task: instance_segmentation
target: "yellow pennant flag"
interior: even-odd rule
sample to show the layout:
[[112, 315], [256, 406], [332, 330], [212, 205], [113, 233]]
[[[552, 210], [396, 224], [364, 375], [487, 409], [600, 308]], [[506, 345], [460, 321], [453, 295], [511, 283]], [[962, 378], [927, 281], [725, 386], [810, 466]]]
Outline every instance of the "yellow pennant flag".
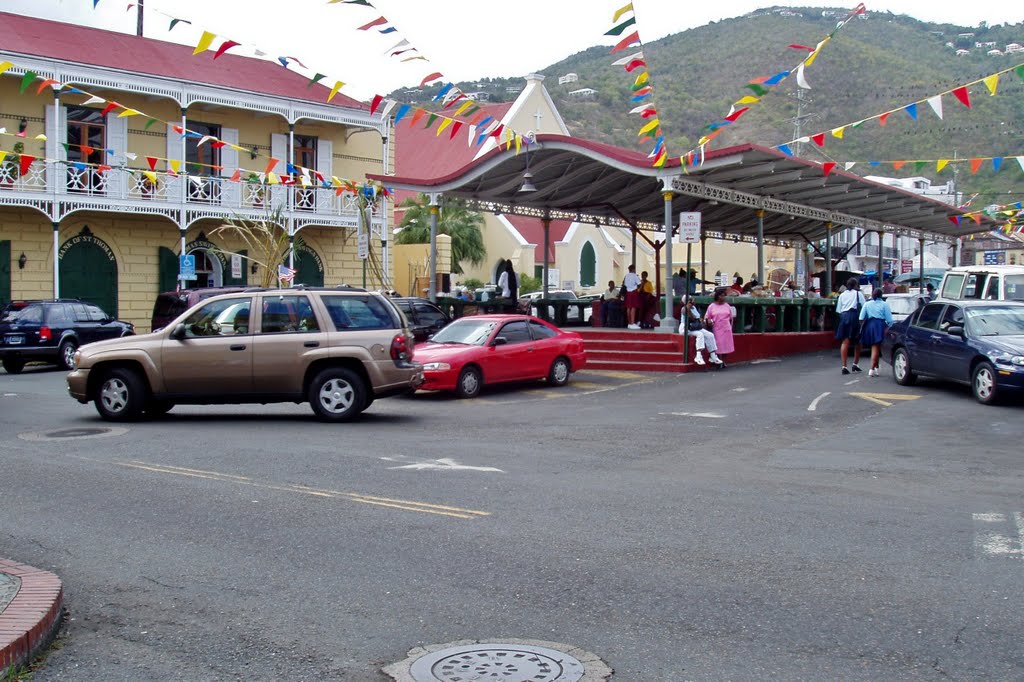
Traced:
[[516, 155], [518, 155], [519, 154], [521, 149], [522, 139], [521, 135], [517, 134], [515, 136]]
[[45, 134], [37, 134], [34, 139], [40, 141], [47, 141], [47, 138]]
[[992, 75], [985, 77], [983, 81], [989, 90], [991, 96], [995, 96], [997, 90], [999, 78], [999, 74], [992, 74]]
[[8, 153], [8, 152], [0, 150], [0, 163], [3, 163]]
[[633, 6], [631, 2], [618, 9], [615, 13], [612, 20], [612, 23], [616, 23], [623, 14], [633, 11]]
[[118, 114], [118, 118], [140, 115], [139, 111], [132, 109], [126, 109]]
[[475, 104], [473, 100], [467, 100], [454, 112], [453, 117], [457, 117], [461, 115], [465, 111]]
[[805, 59], [804, 64], [809, 67], [813, 64], [822, 49], [831, 38], [827, 37], [817, 44], [813, 52]]
[[655, 118], [650, 121], [639, 130], [638, 135], [642, 135], [655, 129], [660, 125], [660, 119]]
[[937, 161], [937, 172], [941, 172], [948, 164], [950, 160], [942, 159]]
[[193, 56], [208, 50], [216, 36], [215, 34], [205, 31], [204, 31], [196, 47], [193, 52]]
[[142, 171], [143, 176], [153, 185], [158, 184], [156, 173], [152, 171]]
[[749, 96], [749, 95], [742, 98], [735, 103], [739, 105], [756, 103], [760, 101], [760, 97]]
[[441, 132], [447, 128], [447, 127], [453, 123], [453, 119], [447, 118], [443, 118], [441, 123], [438, 127], [437, 132], [436, 130], [435, 136], [440, 136]]
[[831, 132], [832, 136], [839, 139], [843, 139], [844, 134], [846, 126], [844, 126], [832, 130]]
[[345, 84], [340, 80], [336, 82], [331, 90], [327, 100], [329, 103], [338, 92]]
[[647, 83], [649, 80], [649, 72], [643, 71], [636, 79], [634, 83], [636, 85], [641, 85]]
[[0, 75], [1, 75], [8, 70], [14, 66], [11, 62], [7, 61], [3, 61], [0, 65]]
[[266, 184], [271, 185], [275, 185], [280, 184], [280, 180], [276, 174], [272, 172], [266, 174]]
[[168, 160], [167, 163], [171, 170], [174, 174], [178, 174], [180, 170], [181, 162], [180, 160]]

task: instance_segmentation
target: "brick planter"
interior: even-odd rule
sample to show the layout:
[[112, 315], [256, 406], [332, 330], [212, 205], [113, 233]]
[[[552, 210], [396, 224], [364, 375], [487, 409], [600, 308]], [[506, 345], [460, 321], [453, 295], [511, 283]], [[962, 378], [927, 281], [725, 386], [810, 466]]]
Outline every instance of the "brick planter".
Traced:
[[59, 627], [62, 615], [63, 588], [61, 580], [54, 574], [26, 565], [0, 558], [0, 572], [19, 578], [21, 582], [18, 591], [8, 605], [0, 611], [0, 677], [9, 669], [25, 665], [51, 642]]

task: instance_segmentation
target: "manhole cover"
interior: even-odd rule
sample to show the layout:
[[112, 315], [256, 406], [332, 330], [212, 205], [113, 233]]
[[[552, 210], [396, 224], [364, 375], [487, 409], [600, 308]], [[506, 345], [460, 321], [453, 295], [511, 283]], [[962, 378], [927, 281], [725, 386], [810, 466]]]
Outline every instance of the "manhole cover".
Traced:
[[128, 428], [118, 427], [73, 427], [44, 432], [34, 432], [19, 434], [19, 439], [31, 441], [56, 441], [78, 439], [102, 438], [122, 435], [128, 432]]
[[521, 682], [525, 681], [544, 682], [596, 682], [607, 679], [613, 672], [594, 655], [577, 648], [557, 643], [513, 640], [504, 642], [494, 641], [465, 642], [412, 650], [408, 660], [385, 668], [384, 672], [400, 682]]

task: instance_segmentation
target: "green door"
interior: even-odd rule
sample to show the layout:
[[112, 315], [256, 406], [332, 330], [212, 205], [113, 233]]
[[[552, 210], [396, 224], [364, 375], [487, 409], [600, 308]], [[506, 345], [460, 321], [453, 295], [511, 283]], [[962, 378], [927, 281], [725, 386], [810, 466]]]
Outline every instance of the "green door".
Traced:
[[116, 261], [112, 252], [106, 243], [85, 230], [80, 234], [73, 237], [64, 243], [59, 252], [60, 298], [77, 298], [97, 305], [109, 315], [116, 317], [118, 312], [118, 270]]
[[592, 287], [596, 285], [596, 253], [594, 248], [590, 242], [585, 242], [581, 250], [580, 261], [580, 285], [583, 287]]
[[295, 283], [310, 286], [322, 287], [324, 284], [324, 274], [322, 265], [317, 257], [311, 251], [304, 249], [296, 249], [294, 256], [294, 266], [296, 270]]
[[10, 302], [11, 298], [11, 245], [10, 241], [0, 241], [0, 306]]
[[158, 280], [158, 289], [156, 293], [161, 293], [172, 292], [177, 289], [179, 269], [179, 257], [175, 252], [168, 248], [160, 246], [158, 250], [158, 261], [159, 265]]

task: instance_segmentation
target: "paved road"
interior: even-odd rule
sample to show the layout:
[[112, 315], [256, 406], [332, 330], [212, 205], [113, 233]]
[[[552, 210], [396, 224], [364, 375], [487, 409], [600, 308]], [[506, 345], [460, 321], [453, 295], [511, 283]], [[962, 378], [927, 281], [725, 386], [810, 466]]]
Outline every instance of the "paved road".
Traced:
[[65, 397], [62, 374], [36, 371], [0, 379], [0, 555], [53, 571], [64, 579], [70, 623], [35, 680], [384, 680], [379, 667], [403, 658], [410, 647], [467, 639], [504, 637], [569, 643], [600, 655], [622, 680], [1023, 679], [1024, 667], [1020, 598], [1024, 580], [1023, 423], [1021, 405], [984, 408], [959, 387], [898, 387], [890, 378], [842, 377], [832, 353], [687, 376], [581, 373], [566, 390], [532, 386], [488, 391], [474, 402], [427, 395], [377, 401], [360, 423], [337, 426], [315, 423], [307, 406], [176, 408], [166, 420], [130, 425], [118, 436], [51, 439], [56, 430], [104, 427], [92, 410]]

